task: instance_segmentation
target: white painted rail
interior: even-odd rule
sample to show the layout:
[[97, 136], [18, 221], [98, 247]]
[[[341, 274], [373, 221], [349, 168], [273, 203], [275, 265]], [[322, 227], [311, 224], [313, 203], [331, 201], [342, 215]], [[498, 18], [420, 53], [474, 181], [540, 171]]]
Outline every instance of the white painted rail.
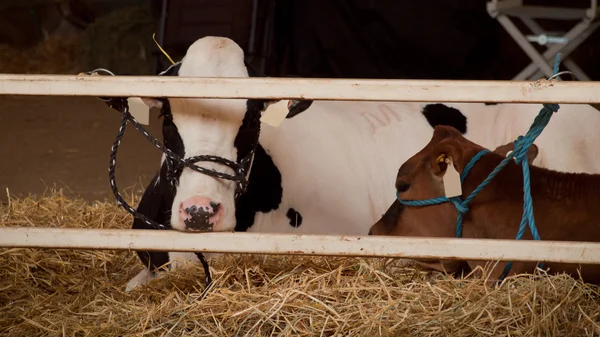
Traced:
[[508, 102], [531, 103], [600, 103], [600, 82], [499, 81], [404, 80], [322, 79], [296, 78], [211, 78], [156, 76], [93, 76], [0, 74], [0, 94], [9, 95], [109, 96], [114, 97], [176, 97], [199, 98], [261, 98], [335, 100], [403, 101], [422, 102]]
[[[206, 78], [143, 76], [92, 76], [0, 74], [0, 95], [36, 95], [69, 96], [226, 98], [258, 98], [372, 101], [446, 102], [586, 103], [600, 103], [600, 82], [496, 81], [392, 80], [277, 78]], [[590, 263], [600, 264], [600, 243], [578, 242], [452, 239], [440, 238], [356, 237], [339, 237], [335, 236], [234, 233], [191, 234], [174, 231], [6, 227], [0, 227], [0, 247], [175, 251], [349, 256], [458, 259], [469, 260], [494, 260]]]
[[185, 233], [173, 231], [115, 229], [77, 229], [21, 227], [2, 227], [0, 231], [0, 247], [16, 247], [74, 249], [97, 249], [200, 252], [280, 254], [301, 255], [352, 256], [378, 257], [433, 258], [471, 260], [489, 260], [532, 261], [600, 264], [600, 243], [552, 241], [425, 238], [411, 238], [368, 236], [340, 236], [237, 233]]

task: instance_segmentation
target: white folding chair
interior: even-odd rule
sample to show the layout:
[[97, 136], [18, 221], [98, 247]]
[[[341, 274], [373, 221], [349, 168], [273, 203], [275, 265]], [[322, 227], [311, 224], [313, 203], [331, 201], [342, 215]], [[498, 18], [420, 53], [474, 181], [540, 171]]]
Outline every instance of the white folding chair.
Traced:
[[[591, 0], [590, 8], [575, 8], [532, 6], [523, 5], [523, 0], [492, 0], [487, 2], [487, 10], [490, 16], [498, 21], [529, 57], [533, 61], [529, 65], [513, 78], [513, 80], [525, 80], [538, 79], [544, 75], [548, 77], [553, 76], [553, 68], [551, 63], [557, 53], [561, 53], [561, 63], [581, 81], [590, 81], [590, 79], [580, 67], [572, 60], [567, 57], [599, 27], [597, 0]], [[581, 20], [563, 36], [549, 36], [549, 32], [543, 30], [535, 20], [538, 19], [563, 20]], [[520, 19], [534, 35], [525, 36], [509, 17], [514, 17]], [[530, 42], [536, 42], [541, 45], [550, 45], [543, 54], [540, 54]]]

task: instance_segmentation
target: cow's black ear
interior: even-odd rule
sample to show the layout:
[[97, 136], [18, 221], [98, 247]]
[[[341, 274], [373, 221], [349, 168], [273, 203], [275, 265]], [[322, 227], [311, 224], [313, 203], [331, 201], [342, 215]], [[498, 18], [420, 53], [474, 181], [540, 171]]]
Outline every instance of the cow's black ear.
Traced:
[[286, 117], [287, 118], [292, 118], [308, 109], [312, 104], [314, 100], [290, 100], [288, 106], [288, 111], [289, 111]]
[[[312, 105], [313, 101], [311, 100], [290, 100], [288, 104], [288, 113], [285, 117], [289, 119], [305, 111]], [[248, 109], [253, 110], [257, 110], [262, 112], [266, 110], [269, 105], [274, 104], [281, 100], [254, 99], [248, 99]]]

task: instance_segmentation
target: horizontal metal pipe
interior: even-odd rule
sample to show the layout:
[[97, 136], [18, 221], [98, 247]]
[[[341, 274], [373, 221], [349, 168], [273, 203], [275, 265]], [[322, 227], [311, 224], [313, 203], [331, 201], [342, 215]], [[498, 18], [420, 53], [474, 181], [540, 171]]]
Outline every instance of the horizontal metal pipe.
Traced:
[[435, 80], [325, 79], [303, 78], [217, 78], [150, 76], [81, 76], [59, 75], [22, 75], [0, 74], [0, 94], [7, 95], [97, 96], [122, 97], [173, 97], [196, 98], [254, 98], [287, 99], [344, 100], [432, 102], [508, 102], [531, 103], [600, 103], [600, 82], [571, 81], [567, 82], [547, 81], [465, 81]]
[[38, 228], [34, 227], [1, 227], [0, 232], [0, 247], [75, 249], [130, 250], [197, 252], [278, 254], [291, 255], [352, 256], [373, 257], [430, 258], [472, 260], [531, 261], [600, 264], [600, 243], [551, 241], [470, 239], [444, 238], [420, 238], [369, 236], [339, 236], [245, 233], [186, 233], [174, 231], [111, 229]]

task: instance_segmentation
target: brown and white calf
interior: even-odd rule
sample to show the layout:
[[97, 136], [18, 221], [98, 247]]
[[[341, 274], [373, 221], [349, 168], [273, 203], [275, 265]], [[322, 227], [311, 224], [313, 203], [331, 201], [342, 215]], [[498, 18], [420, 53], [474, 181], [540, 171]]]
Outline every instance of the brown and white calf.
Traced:
[[[530, 180], [536, 226], [542, 240], [600, 242], [600, 222], [597, 216], [597, 210], [600, 205], [600, 175], [581, 173], [568, 173], [551, 170], [530, 165]], [[465, 166], [483, 147], [468, 140], [456, 129], [446, 126], [437, 126], [429, 143], [419, 152], [401, 165], [396, 178], [396, 189], [401, 200], [424, 200], [444, 195], [443, 177], [448, 166], [440, 157], [450, 157], [459, 174]], [[515, 239], [523, 211], [523, 176], [521, 166], [513, 162], [508, 164], [472, 201], [463, 221], [463, 237], [486, 239]], [[426, 237], [454, 237], [458, 212], [453, 204], [448, 202], [435, 205], [418, 207], [403, 205], [396, 199], [379, 221], [371, 227], [370, 234], [375, 235]], [[509, 144], [484, 155], [474, 166], [462, 184], [463, 198], [469, 195], [505, 157], [506, 153], [513, 148]], [[600, 265], [584, 265], [548, 262], [543, 265], [551, 272], [567, 273], [577, 278], [580, 271], [583, 281], [600, 284]], [[423, 261], [418, 262], [432, 268], [455, 272], [462, 264], [458, 261]], [[510, 274], [533, 272], [536, 262], [514, 262]], [[497, 279], [506, 264], [501, 261], [491, 273], [491, 279]], [[484, 261], [466, 261], [471, 268], [485, 265]], [[531, 160], [537, 154], [538, 148], [533, 146], [528, 154]], [[532, 240], [531, 234], [527, 228], [522, 240]]]

